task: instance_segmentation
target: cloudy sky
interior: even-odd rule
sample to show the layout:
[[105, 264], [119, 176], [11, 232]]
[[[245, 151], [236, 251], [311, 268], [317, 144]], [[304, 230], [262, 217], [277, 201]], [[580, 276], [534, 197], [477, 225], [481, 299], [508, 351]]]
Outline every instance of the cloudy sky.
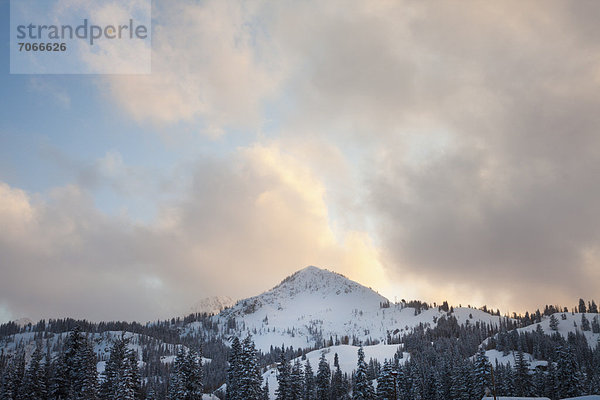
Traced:
[[1, 29], [0, 114], [0, 321], [26, 316], [35, 319], [67, 316], [98, 319], [149, 320], [183, 314], [200, 298], [217, 294], [240, 298], [260, 293], [307, 264], [338, 271], [390, 297], [497, 307], [503, 312], [531, 310], [546, 304], [574, 305], [579, 297], [598, 299], [600, 280], [600, 40], [600, 4], [595, 1], [436, 2], [327, 0], [287, 1], [153, 1], [152, 75], [9, 75], [9, 0], [0, 0]]

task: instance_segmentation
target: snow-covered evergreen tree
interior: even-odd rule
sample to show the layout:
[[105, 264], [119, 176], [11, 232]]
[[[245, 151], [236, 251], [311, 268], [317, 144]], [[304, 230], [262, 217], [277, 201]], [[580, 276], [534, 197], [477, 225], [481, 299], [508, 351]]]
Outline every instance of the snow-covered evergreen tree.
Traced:
[[289, 394], [289, 400], [302, 400], [303, 395], [304, 381], [304, 375], [302, 367], [299, 360], [296, 360], [293, 365], [291, 369], [290, 379], [288, 387]]
[[583, 331], [589, 331], [591, 330], [590, 325], [590, 323], [585, 314], [582, 314], [581, 317], [581, 327]]
[[524, 355], [523, 351], [519, 349], [516, 354], [515, 358], [514, 373], [514, 385], [515, 395], [520, 396], [528, 396], [530, 391], [530, 386], [531, 382], [529, 374], [529, 364]]
[[358, 350], [358, 356], [357, 369], [355, 375], [355, 383], [353, 393], [353, 399], [358, 400], [371, 400], [375, 398], [374, 391], [371, 381], [369, 379], [367, 371], [368, 367], [365, 361], [364, 350], [361, 344]]
[[42, 362], [44, 355], [42, 350], [41, 343], [38, 343], [34, 352], [31, 357], [31, 359], [24, 376], [23, 386], [24, 398], [27, 400], [43, 400], [47, 399], [48, 395], [45, 376], [45, 366]]
[[316, 379], [316, 400], [328, 400], [330, 393], [330, 368], [325, 358], [325, 354], [322, 353], [319, 361], [317, 374]]
[[303, 400], [315, 400], [315, 379], [311, 364], [308, 359], [305, 364], [304, 371], [305, 383]]
[[103, 376], [104, 379], [100, 389], [100, 395], [102, 399], [111, 400], [132, 400], [141, 398], [141, 388], [140, 377], [137, 362], [137, 357], [132, 349], [128, 349], [129, 339], [123, 335], [116, 339], [113, 343]]
[[485, 353], [485, 350], [482, 346], [479, 350], [475, 359], [474, 368], [474, 387], [473, 389], [475, 397], [480, 398], [485, 394], [486, 388], [490, 389], [489, 388], [491, 384], [490, 371], [490, 365], [488, 361], [488, 358]]
[[278, 387], [276, 390], [276, 400], [290, 400], [291, 375], [291, 369], [289, 364], [285, 356], [285, 352], [282, 350], [279, 363], [277, 367], [277, 375]]
[[255, 345], [250, 336], [249, 336], [242, 342], [241, 365], [241, 376], [239, 388], [244, 400], [261, 400], [262, 396], [262, 378], [258, 364]]
[[558, 329], [559, 322], [555, 315], [553, 313], [550, 317], [550, 321], [549, 324], [550, 328], [554, 331], [557, 331]]
[[386, 360], [384, 363], [377, 380], [377, 398], [381, 400], [392, 400], [396, 394], [395, 381], [393, 374], [393, 368], [390, 362]]
[[332, 375], [331, 384], [331, 395], [332, 399], [342, 399], [345, 394], [347, 390], [344, 386], [343, 375], [340, 367], [338, 354], [336, 352], [334, 355], [334, 370]]
[[243, 395], [240, 391], [240, 382], [242, 371], [242, 348], [238, 337], [233, 337], [229, 359], [229, 364], [227, 372], [227, 378], [226, 395], [228, 400], [243, 400]]

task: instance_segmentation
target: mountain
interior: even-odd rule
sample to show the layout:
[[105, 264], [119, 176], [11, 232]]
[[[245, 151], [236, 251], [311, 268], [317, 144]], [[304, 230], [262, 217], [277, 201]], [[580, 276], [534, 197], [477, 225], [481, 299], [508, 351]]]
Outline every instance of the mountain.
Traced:
[[208, 314], [217, 314], [225, 309], [234, 305], [235, 301], [227, 296], [213, 296], [211, 297], [207, 297], [200, 300], [191, 307], [189, 313]]
[[[393, 304], [386, 298], [373, 290], [332, 271], [309, 266], [284, 279], [279, 285], [257, 296], [238, 301], [235, 305], [214, 316], [213, 320], [219, 327], [221, 335], [252, 335], [258, 349], [267, 353], [272, 346], [292, 346], [296, 348], [322, 347], [325, 343], [352, 344], [360, 341], [368, 343], [396, 342], [416, 326], [435, 326], [440, 317], [452, 315], [460, 322], [499, 324], [501, 317], [491, 315], [481, 310], [466, 308], [455, 308], [452, 313], [436, 308], [425, 307], [418, 309], [406, 303]], [[199, 323], [193, 323], [186, 326], [184, 334], [192, 334], [203, 328]]]
[[[451, 376], [457, 363], [464, 363], [460, 370], [472, 378], [478, 349], [483, 347], [488, 358], [497, 368], [498, 380], [509, 378], [507, 366], [516, 366], [516, 352], [522, 351], [529, 366], [528, 373], [538, 375], [551, 365], [560, 368], [561, 347], [574, 359], [586, 360], [581, 366], [594, 365], [600, 372], [600, 326], [598, 313], [554, 312], [562, 307], [547, 307], [543, 314], [539, 312], [510, 318], [474, 308], [451, 307], [446, 303], [437, 307], [418, 301], [394, 303], [375, 291], [334, 272], [311, 266], [296, 272], [268, 291], [234, 303], [227, 296], [201, 299], [187, 316], [144, 324], [114, 321], [92, 322], [70, 318], [37, 322], [21, 321], [0, 325], [0, 371], [21, 353], [28, 363], [36, 346], [41, 345], [55, 359], [64, 353], [68, 333], [78, 326], [92, 344], [97, 360], [97, 372], [104, 371], [112, 343], [122, 336], [130, 339], [128, 347], [135, 352], [142, 379], [160, 393], [158, 398], [164, 399], [173, 371], [172, 364], [178, 351], [186, 348], [203, 350], [204, 390], [209, 393], [225, 386], [232, 337], [243, 339], [250, 335], [260, 353], [257, 360], [263, 370], [263, 382], [268, 382], [272, 399], [278, 386], [276, 367], [283, 351], [287, 359], [310, 362], [315, 372], [322, 353], [330, 365], [337, 352], [341, 370], [349, 376], [356, 367], [358, 345], [362, 344], [370, 367], [373, 358], [373, 369], [385, 359], [397, 358], [404, 375], [422, 370], [437, 376]], [[588, 385], [597, 381], [600, 392], [600, 374], [591, 374]]]

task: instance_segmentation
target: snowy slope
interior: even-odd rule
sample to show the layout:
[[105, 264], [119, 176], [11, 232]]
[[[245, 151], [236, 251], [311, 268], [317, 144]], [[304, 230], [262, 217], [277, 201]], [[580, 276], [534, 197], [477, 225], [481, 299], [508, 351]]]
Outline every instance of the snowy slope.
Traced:
[[[182, 345], [175, 345], [162, 342], [144, 335], [130, 332], [120, 331], [108, 331], [101, 333], [87, 333], [83, 332], [93, 344], [93, 347], [98, 359], [97, 369], [99, 373], [103, 372], [107, 361], [110, 355], [110, 349], [113, 343], [122, 336], [129, 339], [128, 348], [134, 350], [138, 358], [138, 366], [142, 368], [145, 364], [142, 360], [142, 347], [141, 342], [146, 343], [146, 347], [155, 340], [155, 346], [160, 346], [168, 355], [161, 357], [161, 361], [166, 364], [172, 362]], [[8, 355], [13, 354], [16, 348], [22, 345], [24, 349], [27, 361], [31, 357], [36, 347], [35, 333], [31, 332], [27, 332], [10, 336], [0, 339], [0, 348]], [[46, 338], [41, 342], [44, 347], [44, 352], [48, 346], [52, 349], [56, 349], [57, 344], [60, 342], [64, 343], [70, 333], [65, 331], [64, 333], [47, 333]], [[212, 361], [207, 358], [202, 358], [203, 363]], [[57, 353], [53, 352], [53, 356]]]
[[[595, 348], [600, 338], [600, 334], [582, 330], [581, 325], [582, 313], [573, 313], [570, 312], [566, 313], [555, 313], [554, 315], [558, 322], [557, 332], [561, 334], [566, 339], [569, 333], [578, 331], [585, 336], [590, 347]], [[539, 324], [545, 334], [551, 335], [556, 332], [550, 328], [550, 316], [544, 316], [541, 323], [533, 324], [517, 330], [521, 332], [534, 332]], [[596, 317], [600, 318], [600, 314], [590, 313], [586, 313], [586, 318], [591, 322]]]
[[[498, 400], [550, 400], [550, 399], [543, 397], [506, 397], [503, 396], [495, 398]], [[485, 397], [481, 400], [494, 400], [494, 398], [492, 397]]]
[[200, 300], [196, 303], [190, 308], [189, 313], [210, 314], [217, 314], [223, 310], [234, 305], [235, 304], [234, 300], [227, 296], [214, 296], [212, 297], [207, 297]]
[[[234, 320], [236, 328], [234, 334], [242, 336], [251, 333], [258, 349], [268, 351], [271, 346], [279, 346], [283, 344], [297, 348], [304, 348], [313, 346], [331, 338], [335, 341], [347, 336], [352, 344], [353, 336], [362, 341], [367, 339], [386, 342], [388, 337], [401, 337], [420, 324], [433, 327], [438, 319], [448, 313], [435, 308], [424, 310], [415, 316], [415, 310], [403, 303], [392, 304], [387, 308], [382, 308], [382, 304], [388, 304], [389, 300], [374, 291], [339, 274], [312, 266], [303, 269], [287, 278], [274, 288], [260, 295], [237, 302], [235, 306], [223, 311], [214, 318], [223, 333], [228, 333], [227, 328]], [[476, 309], [464, 308], [456, 308], [453, 314], [460, 323], [481, 321], [490, 324], [498, 324], [500, 318]], [[186, 328], [189, 333], [200, 328], [199, 324], [189, 324]]]
[[[496, 361], [499, 364], [514, 366], [516, 361], [516, 352], [512, 351], [505, 355], [501, 352], [497, 350], [489, 350], [485, 352], [489, 361], [492, 365], [496, 365]], [[531, 354], [527, 353], [523, 353], [525, 359], [529, 364], [529, 368], [532, 370], [539, 366], [547, 366], [548, 362], [544, 360], [538, 360], [534, 358]], [[475, 359], [476, 356], [474, 356], [470, 359]]]
[[[357, 367], [358, 355], [358, 347], [349, 345], [339, 345], [313, 351], [306, 354], [306, 360], [302, 360], [301, 357], [295, 359], [290, 362], [294, 363], [298, 359], [304, 368], [307, 359], [309, 361], [314, 372], [316, 373], [321, 355], [325, 353], [325, 358], [330, 365], [331, 370], [333, 371], [334, 356], [337, 352], [341, 371], [350, 375]], [[365, 361], [369, 362], [370, 359], [375, 359], [383, 363], [384, 360], [391, 360], [399, 349], [399, 345], [389, 345], [380, 344], [376, 345], [363, 347], [365, 355]], [[268, 382], [271, 400], [275, 398], [275, 392], [278, 387], [276, 367], [272, 365], [263, 375], [263, 383]], [[403, 358], [404, 362], [408, 361], [411, 356], [407, 353], [403, 353]]]

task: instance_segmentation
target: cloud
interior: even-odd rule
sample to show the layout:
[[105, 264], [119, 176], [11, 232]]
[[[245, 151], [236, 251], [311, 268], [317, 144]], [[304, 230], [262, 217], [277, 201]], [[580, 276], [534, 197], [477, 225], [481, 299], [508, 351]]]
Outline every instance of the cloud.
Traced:
[[106, 77], [107, 90], [106, 96], [117, 103], [126, 112], [141, 123], [149, 122], [162, 127], [183, 121], [203, 124], [203, 133], [211, 136], [219, 136], [227, 128], [259, 128], [263, 122], [263, 104], [274, 92], [279, 82], [279, 66], [261, 55], [261, 32], [254, 18], [260, 5], [237, 1], [210, 1], [198, 3], [174, 1], [167, 4], [156, 4], [153, 13], [154, 18], [152, 51], [152, 74], [145, 76], [116, 76]]
[[[142, 124], [151, 123], [168, 136], [187, 121], [211, 137], [234, 131], [259, 136], [254, 143], [222, 157], [204, 157], [188, 170], [192, 182], [185, 192], [161, 202], [158, 220], [143, 224], [99, 213], [85, 189], [106, 181], [115, 191], [140, 191], [153, 177], [128, 167], [118, 152], [109, 153], [78, 176], [77, 185], [59, 189], [49, 201], [5, 185], [1, 217], [9, 227], [1, 237], [7, 254], [26, 271], [53, 271], [62, 269], [95, 278], [89, 296], [116, 293], [109, 301], [126, 302], [133, 284], [140, 294], [125, 313], [127, 318], [152, 318], [146, 303], [159, 315], [168, 314], [162, 305], [185, 310], [202, 294], [251, 295], [306, 264], [329, 266], [377, 289], [393, 274], [399, 296], [491, 305], [505, 310], [531, 308], [557, 302], [567, 305], [579, 297], [593, 297], [599, 284], [599, 174], [600, 45], [597, 39], [600, 8], [593, 2], [496, 3], [473, 2], [462, 8], [450, 3], [317, 1], [262, 3], [207, 1], [199, 3], [174, 2], [154, 8], [153, 75], [103, 77], [106, 98]], [[76, 308], [64, 293], [54, 304], [48, 291], [37, 303], [74, 312], [115, 309], [90, 300]], [[14, 309], [18, 295], [9, 290], [5, 302]], [[26, 278], [11, 269], [13, 283]], [[66, 294], [65, 281], [56, 284]], [[126, 281], [117, 279], [124, 270]]]
[[[329, 266], [374, 286], [385, 277], [377, 258], [377, 252], [367, 236], [362, 232], [344, 231], [339, 240], [331, 227], [324, 198], [324, 187], [311, 171], [276, 147], [252, 146], [238, 151], [232, 159], [207, 158], [195, 165], [192, 183], [183, 197], [162, 204], [160, 216], [150, 224], [135, 223], [122, 216], [109, 216], [98, 211], [89, 195], [78, 186], [73, 185], [54, 189], [47, 200], [36, 199], [18, 189], [2, 183], [0, 195], [0, 222], [4, 228], [0, 236], [0, 251], [3, 255], [3, 278], [0, 284], [0, 303], [5, 304], [13, 315], [25, 315], [35, 318], [67, 315], [95, 319], [131, 319], [144, 320], [169, 317], [183, 312], [201, 296], [227, 293], [239, 296], [254, 295], [277, 283], [285, 276], [309, 264]], [[367, 274], [365, 264], [374, 267]]]
[[29, 88], [33, 91], [50, 95], [65, 109], [69, 109], [71, 105], [71, 99], [67, 91], [63, 88], [58, 85], [54, 84], [48, 79], [30, 78], [29, 83]]
[[[600, 280], [595, 270], [599, 234], [597, 178], [600, 161], [598, 128], [600, 47], [594, 37], [598, 27], [592, 23], [600, 11], [591, 1], [574, 6], [559, 2], [525, 5], [515, 2], [491, 3], [473, 2], [468, 8], [442, 4], [383, 2], [280, 2], [271, 8], [266, 28], [279, 65], [285, 65], [286, 102], [279, 122], [284, 140], [334, 143], [361, 179], [351, 179], [345, 190], [364, 202], [352, 212], [367, 215], [370, 236], [379, 248], [382, 264], [400, 280], [411, 279], [420, 285], [422, 297], [445, 295], [460, 302], [487, 302], [504, 309], [534, 308], [553, 301], [568, 304], [580, 296], [592, 297]], [[327, 182], [328, 209], [339, 207], [338, 199], [329, 194], [340, 186]], [[319, 165], [317, 157], [307, 157], [306, 165]], [[321, 177], [327, 176], [327, 166], [316, 169]], [[488, 286], [502, 288], [489, 292]]]

